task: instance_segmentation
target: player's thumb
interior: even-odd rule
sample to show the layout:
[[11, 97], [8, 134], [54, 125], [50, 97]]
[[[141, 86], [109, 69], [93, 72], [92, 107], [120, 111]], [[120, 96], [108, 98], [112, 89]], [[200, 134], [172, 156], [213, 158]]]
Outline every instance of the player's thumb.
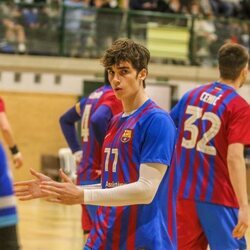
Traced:
[[39, 178], [39, 173], [37, 172], [32, 168], [29, 169], [29, 170], [31, 174], [32, 175], [38, 178]]
[[62, 169], [60, 169], [59, 172], [59, 174], [61, 178], [64, 182], [73, 183], [71, 179], [64, 173]]

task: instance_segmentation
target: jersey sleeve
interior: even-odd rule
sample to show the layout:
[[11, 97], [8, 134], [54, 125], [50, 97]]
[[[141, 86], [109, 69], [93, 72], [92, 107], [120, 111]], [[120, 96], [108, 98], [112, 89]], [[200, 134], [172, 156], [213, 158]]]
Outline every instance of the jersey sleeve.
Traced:
[[4, 102], [2, 98], [0, 98], [0, 112], [5, 112], [5, 106]]
[[159, 113], [153, 117], [150, 122], [145, 131], [142, 145], [141, 156], [141, 163], [159, 163], [164, 164], [169, 166], [171, 163], [172, 156], [175, 144], [176, 133], [176, 129], [172, 120], [167, 114], [163, 113]]
[[110, 121], [113, 116], [111, 109], [108, 106], [104, 105], [100, 105], [94, 113], [91, 118], [91, 123], [93, 126], [94, 133], [98, 142], [98, 143], [102, 144], [108, 128]]
[[180, 102], [179, 102], [171, 109], [170, 114], [170, 115], [174, 122], [176, 126], [178, 126], [179, 118], [178, 120], [179, 116], [179, 110]]
[[81, 97], [80, 104], [80, 111], [82, 115], [83, 111], [83, 110], [87, 100], [87, 98], [83, 97], [82, 99]]
[[245, 106], [245, 107], [239, 110], [235, 114], [232, 118], [229, 125], [228, 134], [228, 142], [229, 144], [236, 143], [241, 143], [247, 146], [250, 146], [250, 106]]

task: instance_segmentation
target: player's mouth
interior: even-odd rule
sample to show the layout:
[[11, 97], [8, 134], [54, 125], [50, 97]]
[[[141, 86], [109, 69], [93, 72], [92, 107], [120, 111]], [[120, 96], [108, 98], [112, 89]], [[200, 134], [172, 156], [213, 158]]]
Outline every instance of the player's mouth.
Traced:
[[117, 87], [113, 89], [117, 92], [118, 92], [122, 90], [122, 88], [118, 87]]

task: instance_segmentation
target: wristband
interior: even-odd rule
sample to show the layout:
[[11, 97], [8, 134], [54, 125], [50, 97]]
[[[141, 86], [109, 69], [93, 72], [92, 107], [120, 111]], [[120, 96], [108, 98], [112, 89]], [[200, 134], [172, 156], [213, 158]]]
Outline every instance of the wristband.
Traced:
[[13, 158], [14, 160], [19, 159], [23, 156], [22, 155], [21, 152], [19, 152], [15, 154], [14, 153]]
[[12, 155], [14, 155], [18, 153], [19, 153], [19, 149], [18, 149], [17, 145], [12, 146], [14, 147], [9, 147], [10, 150]]

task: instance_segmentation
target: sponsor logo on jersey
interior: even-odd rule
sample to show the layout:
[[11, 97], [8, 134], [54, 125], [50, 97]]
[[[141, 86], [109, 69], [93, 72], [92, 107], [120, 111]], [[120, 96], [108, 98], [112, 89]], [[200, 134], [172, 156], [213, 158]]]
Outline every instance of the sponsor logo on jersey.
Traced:
[[121, 142], [126, 143], [132, 138], [132, 130], [131, 129], [128, 129], [124, 130], [124, 131], [121, 137]]

